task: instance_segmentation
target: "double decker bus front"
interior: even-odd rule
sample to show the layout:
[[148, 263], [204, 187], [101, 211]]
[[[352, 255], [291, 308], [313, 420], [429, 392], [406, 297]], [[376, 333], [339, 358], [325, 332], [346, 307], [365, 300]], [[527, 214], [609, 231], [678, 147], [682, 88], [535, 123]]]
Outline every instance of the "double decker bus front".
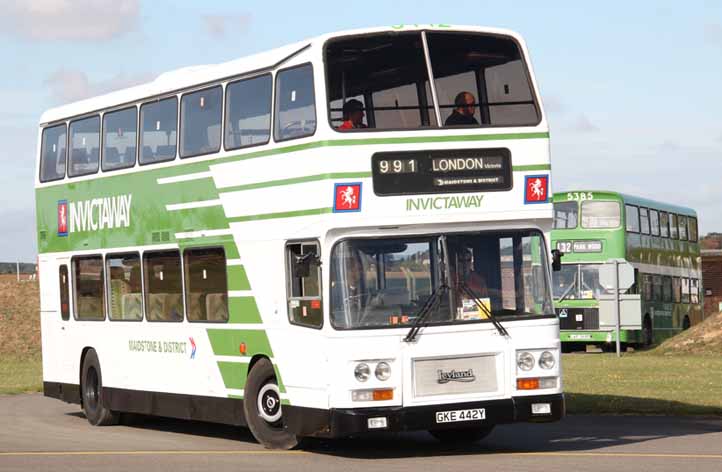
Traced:
[[560, 336], [563, 343], [610, 342], [614, 325], [600, 326], [599, 307], [599, 298], [606, 290], [600, 285], [599, 271], [603, 264], [612, 259], [625, 257], [625, 232], [622, 222], [622, 203], [620, 197], [612, 193], [584, 191], [574, 191], [554, 194], [554, 228], [552, 232], [552, 247], [563, 253], [561, 270], [553, 274], [553, 297], [560, 324]]
[[[441, 439], [474, 439], [487, 434], [495, 424], [522, 421], [555, 421], [564, 414], [557, 319], [553, 309], [548, 255], [551, 211], [548, 133], [521, 40], [509, 32], [475, 30], [461, 31], [438, 26], [429, 29], [415, 28], [341, 36], [329, 39], [324, 47], [328, 112], [334, 138], [353, 144], [338, 160], [371, 167], [369, 175], [337, 179], [333, 213], [318, 245], [327, 316], [324, 328], [329, 384], [328, 410], [287, 407], [290, 428], [304, 435], [340, 436], [374, 430], [428, 430]], [[304, 300], [295, 309], [305, 314]]]

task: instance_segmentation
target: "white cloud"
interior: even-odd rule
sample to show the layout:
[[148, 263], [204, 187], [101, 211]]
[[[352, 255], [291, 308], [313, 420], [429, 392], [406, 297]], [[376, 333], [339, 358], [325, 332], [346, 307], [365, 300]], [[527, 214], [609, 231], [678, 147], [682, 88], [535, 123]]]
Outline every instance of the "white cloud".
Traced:
[[237, 33], [245, 33], [250, 25], [251, 16], [247, 14], [231, 14], [229, 15], [206, 15], [202, 16], [203, 23], [207, 33], [215, 39], [225, 39], [228, 32]]
[[570, 129], [577, 132], [582, 133], [590, 133], [599, 131], [599, 128], [591, 122], [589, 118], [583, 113], [579, 114], [572, 124]]
[[86, 74], [81, 71], [65, 69], [59, 69], [45, 80], [44, 82], [50, 89], [53, 99], [60, 103], [67, 103], [125, 88], [152, 80], [153, 76], [149, 74], [128, 75], [124, 73], [120, 73], [106, 80], [91, 83]]
[[40, 41], [65, 40], [109, 40], [134, 30], [138, 24], [140, 17], [140, 0], [11, 0], [3, 2], [3, 10], [0, 19], [0, 33], [8, 34], [26, 39]]

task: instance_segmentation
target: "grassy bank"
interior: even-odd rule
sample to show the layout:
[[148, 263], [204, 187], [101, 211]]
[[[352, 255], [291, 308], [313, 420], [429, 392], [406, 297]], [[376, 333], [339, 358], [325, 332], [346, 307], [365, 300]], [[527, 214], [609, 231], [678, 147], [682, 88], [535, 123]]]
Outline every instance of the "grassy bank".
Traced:
[[564, 387], [568, 401], [568, 414], [625, 414], [722, 415], [722, 355], [660, 355], [644, 353], [629, 353], [619, 359], [613, 354], [568, 354], [563, 357]]
[[0, 360], [0, 394], [32, 392], [42, 391], [42, 368], [40, 356], [35, 355], [29, 357], [21, 358], [14, 356], [3, 356]]

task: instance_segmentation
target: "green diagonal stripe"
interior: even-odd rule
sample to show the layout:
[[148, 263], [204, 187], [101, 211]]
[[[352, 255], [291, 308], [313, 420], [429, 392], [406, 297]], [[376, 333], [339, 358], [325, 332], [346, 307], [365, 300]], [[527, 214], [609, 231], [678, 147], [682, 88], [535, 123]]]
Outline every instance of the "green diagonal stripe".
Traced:
[[273, 219], [288, 218], [331, 213], [333, 208], [328, 207], [326, 208], [322, 208], [303, 210], [273, 213], [252, 215], [245, 216], [241, 217], [229, 218], [229, 222], [241, 222], [259, 220]]
[[273, 357], [272, 349], [265, 331], [257, 329], [217, 329], [209, 328], [207, 331], [214, 355], [219, 356], [241, 356], [239, 347], [241, 343], [246, 343], [246, 356], [252, 356], [258, 354], [263, 354], [269, 357]]
[[233, 389], [243, 389], [245, 385], [247, 376], [248, 364], [244, 363], [218, 361], [218, 366], [226, 388]]
[[229, 323], [263, 323], [256, 303], [254, 297], [229, 297]]
[[250, 290], [251, 288], [245, 269], [242, 265], [238, 265], [234, 266], [227, 266], [228, 290]]

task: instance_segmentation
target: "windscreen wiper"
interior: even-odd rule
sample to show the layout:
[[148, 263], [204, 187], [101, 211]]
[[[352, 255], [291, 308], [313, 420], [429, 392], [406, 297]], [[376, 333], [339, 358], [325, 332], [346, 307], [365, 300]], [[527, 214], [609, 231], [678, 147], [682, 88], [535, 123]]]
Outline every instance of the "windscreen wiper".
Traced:
[[578, 281], [575, 280], [569, 287], [561, 296], [558, 300], [560, 302], [564, 300], [572, 291], [573, 287], [574, 289]]
[[505, 337], [510, 337], [509, 333], [501, 323], [491, 311], [483, 304], [479, 298], [464, 281], [459, 282], [459, 286], [463, 292], [473, 300], [476, 305], [492, 323], [500, 334]]
[[403, 342], [413, 342], [416, 338], [421, 328], [425, 325], [424, 321], [428, 315], [439, 306], [443, 297], [450, 289], [447, 283], [448, 277], [446, 264], [445, 263], [447, 255], [446, 236], [441, 235], [438, 239], [441, 250], [438, 262], [440, 271], [440, 283], [438, 287], [433, 290], [426, 302], [418, 312], [411, 328], [405, 337]]
[[412, 342], [417, 338], [418, 333], [425, 323], [423, 323], [429, 313], [436, 309], [441, 302], [443, 296], [450, 288], [444, 283], [443, 285], [439, 285], [431, 294], [421, 309], [417, 313], [413, 325], [405, 337], [403, 342]]

